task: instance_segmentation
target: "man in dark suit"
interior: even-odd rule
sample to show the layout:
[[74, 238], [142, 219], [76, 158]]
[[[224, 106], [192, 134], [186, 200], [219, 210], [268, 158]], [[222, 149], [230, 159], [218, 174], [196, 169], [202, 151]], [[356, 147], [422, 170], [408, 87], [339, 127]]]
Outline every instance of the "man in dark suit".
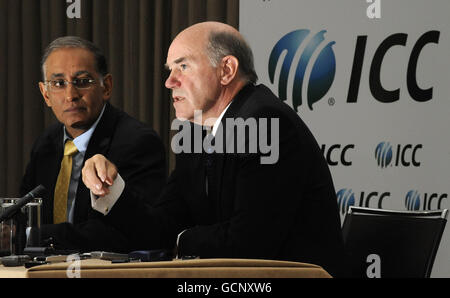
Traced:
[[[297, 114], [263, 85], [254, 86], [257, 79], [251, 50], [237, 30], [225, 24], [215, 22], [199, 23], [182, 32], [170, 44], [166, 65], [171, 72], [165, 86], [171, 90], [177, 118], [188, 120], [194, 124], [190, 128], [180, 122], [182, 128], [172, 141], [172, 149], [177, 152], [176, 167], [156, 206], [143, 209], [137, 204], [132, 204], [126, 181], [116, 167], [101, 155], [87, 161], [83, 170], [83, 180], [92, 193], [101, 197], [94, 201], [94, 205], [112, 196], [120, 197], [108, 212], [103, 212], [112, 223], [125, 212], [135, 214], [135, 222], [117, 228], [134, 229], [134, 226], [140, 226], [138, 237], [146, 248], [177, 248], [179, 256], [198, 256], [202, 258], [224, 257], [224, 258], [264, 258], [264, 259], [291, 260], [322, 265], [331, 275], [342, 276], [344, 255], [340, 221], [332, 178], [326, 162], [313, 135]], [[117, 193], [107, 193], [109, 183], [102, 184], [98, 177], [102, 175], [116, 180], [113, 185], [125, 180], [125, 188]], [[211, 132], [198, 142], [200, 124]]]
[[[113, 161], [126, 179], [137, 198], [143, 198], [141, 204], [152, 204], [158, 196], [166, 181], [165, 154], [164, 147], [158, 136], [152, 129], [109, 104], [112, 88], [112, 77], [107, 70], [106, 59], [97, 47], [90, 42], [77, 37], [68, 36], [56, 39], [47, 47], [42, 60], [42, 68], [44, 81], [39, 84], [41, 92], [47, 105], [51, 108], [60, 123], [51, 126], [38, 138], [33, 147], [29, 163], [21, 185], [21, 193], [25, 194], [39, 184], [45, 185], [48, 194], [43, 200], [43, 225], [40, 230], [42, 242], [51, 238], [52, 243], [60, 248], [90, 250], [127, 251], [138, 248], [128, 241], [114, 226], [129, 219], [127, 215], [113, 225], [107, 223], [102, 214], [92, 209], [90, 193], [81, 180], [81, 170], [85, 160], [97, 154], [101, 154]], [[72, 153], [66, 155], [69, 142], [73, 149]], [[64, 164], [69, 158], [71, 164], [64, 169]]]

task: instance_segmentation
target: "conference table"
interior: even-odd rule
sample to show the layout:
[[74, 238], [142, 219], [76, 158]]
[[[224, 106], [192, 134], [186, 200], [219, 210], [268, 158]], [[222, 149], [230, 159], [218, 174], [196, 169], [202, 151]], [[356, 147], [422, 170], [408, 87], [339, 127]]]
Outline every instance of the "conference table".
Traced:
[[295, 262], [267, 260], [241, 259], [200, 259], [147, 262], [113, 263], [110, 261], [98, 259], [86, 259], [72, 262], [60, 262], [35, 266], [27, 269], [23, 266], [17, 267], [6, 267], [0, 264], [0, 278], [68, 278], [72, 277], [89, 278], [269, 278], [328, 278], [332, 277], [321, 267], [313, 264]]

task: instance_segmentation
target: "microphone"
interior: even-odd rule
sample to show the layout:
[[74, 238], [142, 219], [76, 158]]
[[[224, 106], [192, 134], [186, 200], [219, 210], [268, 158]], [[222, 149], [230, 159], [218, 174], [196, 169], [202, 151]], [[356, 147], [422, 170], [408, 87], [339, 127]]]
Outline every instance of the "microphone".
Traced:
[[45, 187], [43, 185], [39, 185], [23, 197], [18, 200], [17, 200], [16, 204], [13, 205], [7, 208], [0, 216], [0, 223], [12, 217], [24, 206], [35, 198], [38, 197], [42, 196], [46, 191]]

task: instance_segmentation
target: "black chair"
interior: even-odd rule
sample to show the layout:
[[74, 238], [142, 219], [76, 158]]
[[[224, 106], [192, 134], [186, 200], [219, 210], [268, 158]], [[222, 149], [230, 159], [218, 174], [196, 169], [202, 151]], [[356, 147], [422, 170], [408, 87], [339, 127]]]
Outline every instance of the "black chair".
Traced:
[[342, 230], [348, 258], [348, 265], [351, 272], [351, 277], [358, 278], [376, 277], [387, 278], [426, 278], [430, 276], [436, 255], [447, 220], [448, 210], [428, 211], [419, 212], [413, 211], [398, 211], [366, 208], [350, 206], [344, 220]]

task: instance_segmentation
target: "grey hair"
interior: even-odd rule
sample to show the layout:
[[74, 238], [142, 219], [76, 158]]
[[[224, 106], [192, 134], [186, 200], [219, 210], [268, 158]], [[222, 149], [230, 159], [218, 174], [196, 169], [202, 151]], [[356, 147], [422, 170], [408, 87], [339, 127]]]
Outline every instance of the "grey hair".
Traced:
[[82, 48], [87, 50], [91, 52], [94, 56], [96, 63], [96, 70], [102, 78], [108, 74], [108, 68], [105, 56], [98, 47], [89, 41], [76, 36], [65, 36], [56, 39], [47, 46], [41, 59], [41, 68], [43, 79], [45, 81], [45, 65], [46, 61], [52, 52], [55, 50], [63, 48]]
[[250, 47], [246, 42], [246, 41], [235, 34], [227, 32], [219, 32], [211, 31], [207, 48], [208, 55], [212, 65], [216, 68], [224, 56], [231, 55], [236, 57], [239, 62], [239, 73], [249, 82], [253, 84], [257, 83], [258, 77], [254, 68], [254, 60], [252, 51]]

